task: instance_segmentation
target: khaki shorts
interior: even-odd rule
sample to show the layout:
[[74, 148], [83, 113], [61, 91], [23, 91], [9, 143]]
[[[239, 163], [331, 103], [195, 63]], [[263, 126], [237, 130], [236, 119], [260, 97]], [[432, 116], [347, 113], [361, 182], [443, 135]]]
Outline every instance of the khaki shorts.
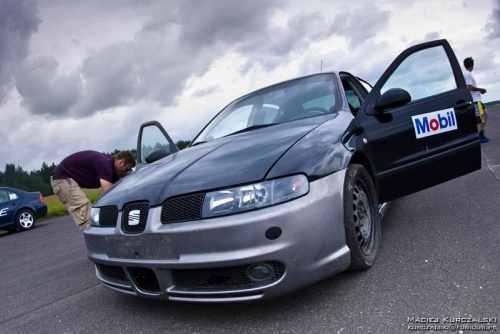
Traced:
[[90, 212], [92, 205], [90, 201], [79, 186], [77, 182], [70, 178], [68, 179], [62, 179], [54, 180], [51, 176], [51, 184], [54, 194], [58, 196], [58, 197], [65, 206], [67, 210], [70, 214], [76, 225], [80, 229], [84, 228], [85, 224], [89, 221]]

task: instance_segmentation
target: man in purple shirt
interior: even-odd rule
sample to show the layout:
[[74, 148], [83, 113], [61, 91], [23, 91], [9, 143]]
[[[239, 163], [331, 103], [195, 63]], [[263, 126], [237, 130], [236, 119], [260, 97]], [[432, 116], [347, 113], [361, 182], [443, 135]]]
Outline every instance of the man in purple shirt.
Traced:
[[51, 183], [53, 191], [64, 204], [79, 229], [83, 229], [89, 226], [89, 217], [92, 204], [81, 188], [102, 188], [104, 192], [114, 183], [127, 174], [136, 164], [134, 157], [130, 152], [124, 151], [120, 152], [114, 156], [110, 156], [106, 154], [94, 151], [82, 151], [73, 154], [63, 159], [59, 165], [55, 168], [51, 177]]

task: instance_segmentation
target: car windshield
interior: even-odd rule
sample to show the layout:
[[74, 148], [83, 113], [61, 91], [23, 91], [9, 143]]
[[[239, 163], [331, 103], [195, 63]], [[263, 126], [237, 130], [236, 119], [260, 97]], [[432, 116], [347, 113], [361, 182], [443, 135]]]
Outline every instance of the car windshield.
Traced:
[[197, 137], [193, 144], [198, 144], [234, 134], [282, 123], [331, 113], [336, 110], [336, 102], [333, 83], [333, 75], [329, 74], [320, 74], [290, 81], [265, 88], [245, 96], [231, 103], [217, 115]]

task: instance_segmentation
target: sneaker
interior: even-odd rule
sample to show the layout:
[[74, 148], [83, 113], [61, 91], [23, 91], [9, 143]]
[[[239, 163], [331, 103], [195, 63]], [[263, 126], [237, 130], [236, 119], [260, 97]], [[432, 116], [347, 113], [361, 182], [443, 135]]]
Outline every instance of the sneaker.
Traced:
[[484, 137], [480, 137], [480, 143], [485, 143], [489, 142], [489, 139], [483, 136]]
[[489, 141], [489, 138], [486, 137], [484, 131], [484, 130], [480, 131], [479, 134], [480, 138], [482, 138], [487, 141]]

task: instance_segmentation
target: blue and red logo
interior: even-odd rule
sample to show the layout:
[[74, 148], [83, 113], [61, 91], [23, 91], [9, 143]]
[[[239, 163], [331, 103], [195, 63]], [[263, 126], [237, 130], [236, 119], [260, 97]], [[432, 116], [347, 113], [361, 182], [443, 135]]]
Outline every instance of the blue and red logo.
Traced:
[[456, 118], [455, 113], [453, 108], [442, 110], [419, 115], [417, 116], [412, 116], [413, 126], [414, 124], [415, 134], [417, 139], [438, 134], [458, 129], [457, 128]]

